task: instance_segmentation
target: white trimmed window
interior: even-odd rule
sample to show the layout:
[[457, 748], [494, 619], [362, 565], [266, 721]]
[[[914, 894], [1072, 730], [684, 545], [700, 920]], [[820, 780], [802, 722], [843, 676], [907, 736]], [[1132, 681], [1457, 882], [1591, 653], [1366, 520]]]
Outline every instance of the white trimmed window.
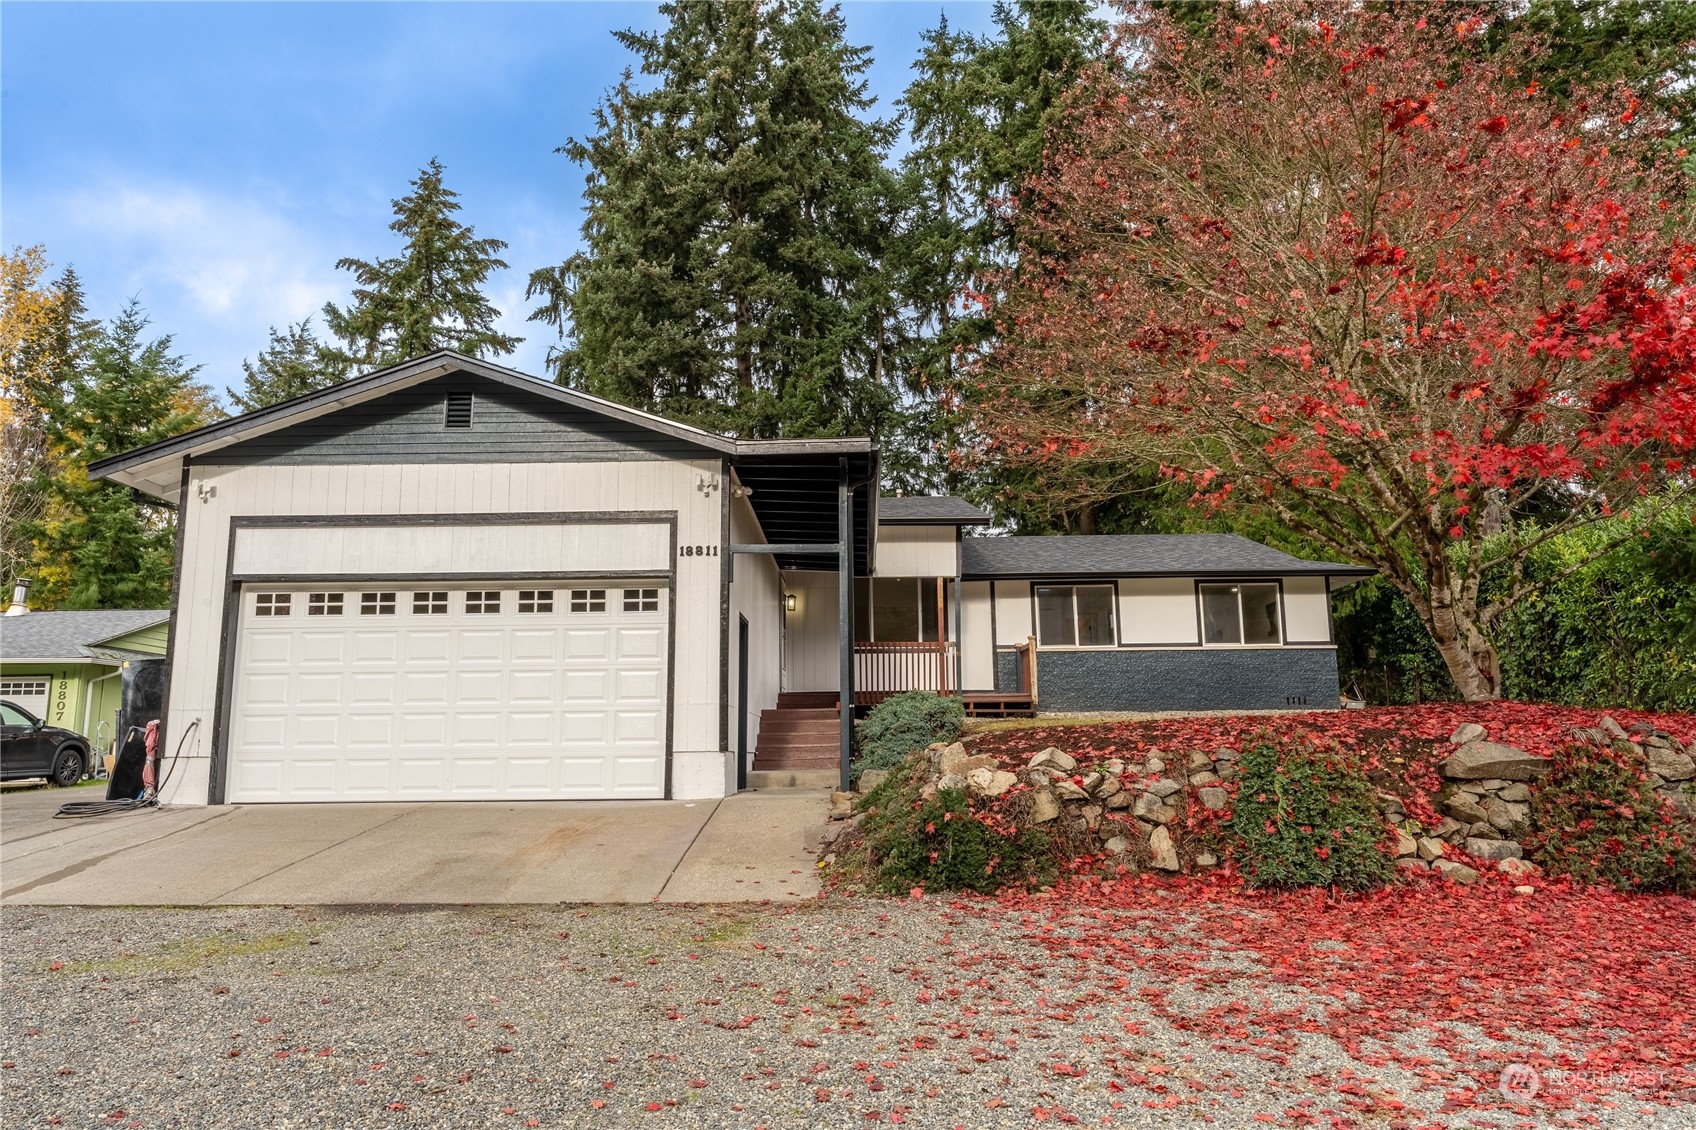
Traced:
[[466, 592], [466, 613], [471, 614], [498, 614], [501, 610], [501, 592], [497, 590], [480, 591], [476, 590], [471, 590]]
[[1115, 602], [1115, 586], [1109, 585], [1034, 586], [1038, 644], [1043, 647], [1116, 647]]
[[448, 591], [417, 591], [412, 594], [412, 610], [415, 615], [439, 615], [448, 613]]
[[570, 599], [570, 612], [575, 613], [604, 613], [606, 609], [606, 589], [572, 589]]
[[554, 590], [518, 590], [518, 612], [523, 613], [551, 613], [554, 609]]
[[339, 592], [316, 592], [308, 594], [307, 615], [312, 616], [339, 616], [343, 614], [344, 606], [344, 594]]
[[361, 594], [360, 609], [361, 615], [376, 615], [391, 616], [396, 614], [397, 592], [367, 592]]
[[659, 608], [659, 595], [657, 587], [643, 589], [623, 589], [623, 612], [657, 612]]
[[262, 592], [255, 595], [255, 615], [261, 617], [277, 617], [290, 615], [292, 594], [287, 592], [273, 593]]
[[1280, 594], [1277, 583], [1212, 583], [1198, 585], [1201, 614], [1203, 644], [1210, 645], [1276, 646], [1283, 642]]

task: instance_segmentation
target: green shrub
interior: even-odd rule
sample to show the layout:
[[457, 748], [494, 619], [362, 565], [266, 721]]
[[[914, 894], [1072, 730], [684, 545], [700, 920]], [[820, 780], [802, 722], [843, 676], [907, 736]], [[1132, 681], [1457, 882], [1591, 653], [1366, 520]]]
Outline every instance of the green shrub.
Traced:
[[964, 724], [964, 707], [959, 698], [939, 695], [925, 691], [911, 691], [890, 697], [874, 708], [856, 727], [857, 750], [854, 767], [857, 771], [894, 769], [911, 754], [937, 741], [953, 742], [959, 735]]
[[1260, 887], [1320, 886], [1362, 891], [1384, 885], [1394, 874], [1393, 860], [1379, 847], [1386, 830], [1373, 786], [1353, 759], [1336, 748], [1323, 748], [1306, 741], [1280, 743], [1265, 735], [1251, 743], [1239, 760], [1239, 789], [1224, 833], [1249, 885]]
[[917, 886], [933, 891], [962, 889], [987, 894], [1012, 883], [1043, 884], [1054, 881], [1055, 870], [1046, 836], [1034, 827], [1006, 836], [972, 816], [964, 790], [939, 790], [929, 802], [918, 798], [912, 786], [925, 775], [917, 773], [889, 780], [870, 798], [881, 802], [867, 816], [863, 826], [872, 872], [869, 886], [883, 894], [905, 894]]
[[1611, 885], [1622, 891], [1668, 891], [1696, 894], [1696, 856], [1692, 849], [1692, 830], [1662, 818], [1659, 799], [1630, 769], [1604, 751], [1586, 747], [1570, 747], [1557, 753], [1555, 767], [1533, 787], [1532, 810], [1536, 831], [1525, 840], [1533, 858], [1550, 874], [1565, 875], [1581, 882]]

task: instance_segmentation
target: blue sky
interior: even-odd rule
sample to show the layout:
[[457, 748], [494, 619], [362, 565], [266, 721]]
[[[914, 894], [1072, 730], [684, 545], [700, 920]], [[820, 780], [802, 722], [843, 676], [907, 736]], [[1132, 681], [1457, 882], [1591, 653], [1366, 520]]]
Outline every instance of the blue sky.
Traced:
[[[525, 319], [524, 280], [531, 268], [559, 262], [578, 246], [582, 173], [552, 148], [591, 130], [591, 109], [631, 59], [608, 33], [617, 27], [660, 27], [657, 5], [633, 3], [8, 3], [0, 4], [0, 237], [6, 246], [43, 244], [55, 266], [76, 265], [96, 316], [109, 317], [133, 294], [215, 389], [240, 384], [240, 361], [264, 347], [267, 327], [315, 314], [326, 300], [344, 301], [348, 276], [332, 267], [337, 258], [394, 254], [390, 202], [431, 156], [439, 157], [477, 233], [507, 240], [510, 269], [493, 280], [488, 293], [504, 313], [503, 328], [528, 339], [509, 363], [539, 374], [549, 330]], [[905, 85], [920, 33], [945, 9], [953, 27], [982, 32], [992, 26], [989, 3], [844, 3], [850, 41], [873, 48], [871, 87], [885, 116]]]

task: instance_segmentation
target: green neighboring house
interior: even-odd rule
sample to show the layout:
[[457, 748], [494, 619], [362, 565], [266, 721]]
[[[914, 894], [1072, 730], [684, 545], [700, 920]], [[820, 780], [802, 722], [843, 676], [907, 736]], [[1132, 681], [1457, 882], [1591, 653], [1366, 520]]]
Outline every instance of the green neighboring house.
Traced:
[[113, 738], [122, 698], [122, 669], [131, 661], [160, 659], [166, 653], [169, 613], [167, 609], [32, 611], [0, 616], [0, 698], [17, 704], [49, 724], [69, 729], [88, 737], [97, 750], [104, 750]]

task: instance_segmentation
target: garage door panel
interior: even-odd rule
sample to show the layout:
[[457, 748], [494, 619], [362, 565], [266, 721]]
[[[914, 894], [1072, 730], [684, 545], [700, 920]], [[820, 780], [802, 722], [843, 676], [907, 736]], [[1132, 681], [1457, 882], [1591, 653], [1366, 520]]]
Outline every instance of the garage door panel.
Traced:
[[402, 661], [409, 664], [416, 663], [437, 662], [444, 663], [448, 661], [450, 644], [450, 633], [445, 630], [412, 629], [403, 631], [401, 638]]
[[607, 742], [610, 730], [607, 716], [600, 712], [569, 712], [562, 712], [562, 741], [565, 746], [599, 745]]
[[248, 662], [251, 669], [272, 665], [291, 666], [294, 638], [291, 634], [280, 632], [257, 630], [245, 637], [248, 648]]
[[336, 783], [338, 760], [305, 760], [297, 758], [291, 760], [289, 788], [292, 795], [303, 800], [320, 799], [332, 797], [337, 793]]
[[507, 737], [509, 746], [551, 746], [557, 743], [556, 715], [551, 711], [543, 712], [514, 712], [507, 715]]
[[297, 716], [294, 722], [292, 746], [301, 750], [334, 749], [342, 744], [342, 716], [338, 714], [311, 714]]
[[496, 629], [485, 629], [477, 630], [467, 629], [455, 634], [455, 659], [459, 662], [501, 663], [507, 659], [506, 632]]
[[293, 700], [295, 704], [310, 706], [325, 705], [337, 705], [342, 702], [344, 693], [344, 676], [340, 671], [333, 673], [303, 673], [295, 677], [293, 684]]
[[545, 629], [519, 629], [512, 632], [512, 656], [515, 661], [538, 661], [552, 664], [561, 657], [561, 634], [558, 629]]
[[375, 714], [354, 714], [349, 716], [347, 724], [347, 744], [350, 749], [387, 750], [395, 745], [395, 716], [389, 713]]
[[454, 700], [461, 708], [468, 705], [477, 706], [499, 703], [503, 700], [508, 673], [503, 670], [485, 671], [460, 671], [454, 679]]
[[324, 665], [340, 667], [346, 662], [348, 649], [346, 635], [342, 632], [313, 631], [303, 634], [300, 639], [296, 660], [301, 665]]
[[388, 705], [395, 701], [397, 678], [395, 671], [380, 672], [356, 672], [350, 676], [350, 702], [356, 706], [381, 704]]
[[[573, 590], [554, 588], [551, 600], [519, 594], [524, 589], [546, 590], [546, 583], [468, 582], [425, 593], [374, 580], [360, 587], [322, 592], [323, 585], [245, 589], [238, 633], [229, 797], [233, 801], [656, 797], [664, 791], [667, 673], [665, 596], [625, 608], [617, 581], [590, 582], [606, 599], [572, 600]], [[379, 590], [395, 599], [361, 598]]]
[[403, 686], [401, 704], [408, 706], [447, 706], [449, 702], [449, 674], [445, 671], [434, 672], [406, 671], [401, 674]]
[[366, 760], [352, 758], [344, 761], [343, 790], [347, 795], [362, 799], [387, 797], [394, 793], [392, 761], [387, 758]]
[[596, 660], [607, 660], [611, 658], [611, 632], [609, 628], [577, 628], [566, 631], [566, 651], [568, 658], [575, 660], [591, 659]]
[[285, 674], [250, 674], [240, 681], [241, 698], [247, 707], [261, 709], [272, 706], [280, 707], [288, 705], [290, 698], [289, 676]]
[[555, 762], [554, 757], [508, 757], [506, 761], [506, 791], [508, 795], [527, 796], [552, 796], [557, 789], [554, 770]]
[[662, 653], [662, 630], [658, 627], [636, 629], [632, 628], [621, 628], [617, 634], [617, 659], [658, 659]]
[[391, 629], [383, 631], [373, 630], [354, 632], [352, 644], [352, 658], [356, 663], [392, 665], [398, 658], [400, 640], [397, 632]]
[[549, 704], [555, 702], [558, 696], [556, 672], [551, 669], [536, 670], [516, 670], [510, 673], [508, 704]]

